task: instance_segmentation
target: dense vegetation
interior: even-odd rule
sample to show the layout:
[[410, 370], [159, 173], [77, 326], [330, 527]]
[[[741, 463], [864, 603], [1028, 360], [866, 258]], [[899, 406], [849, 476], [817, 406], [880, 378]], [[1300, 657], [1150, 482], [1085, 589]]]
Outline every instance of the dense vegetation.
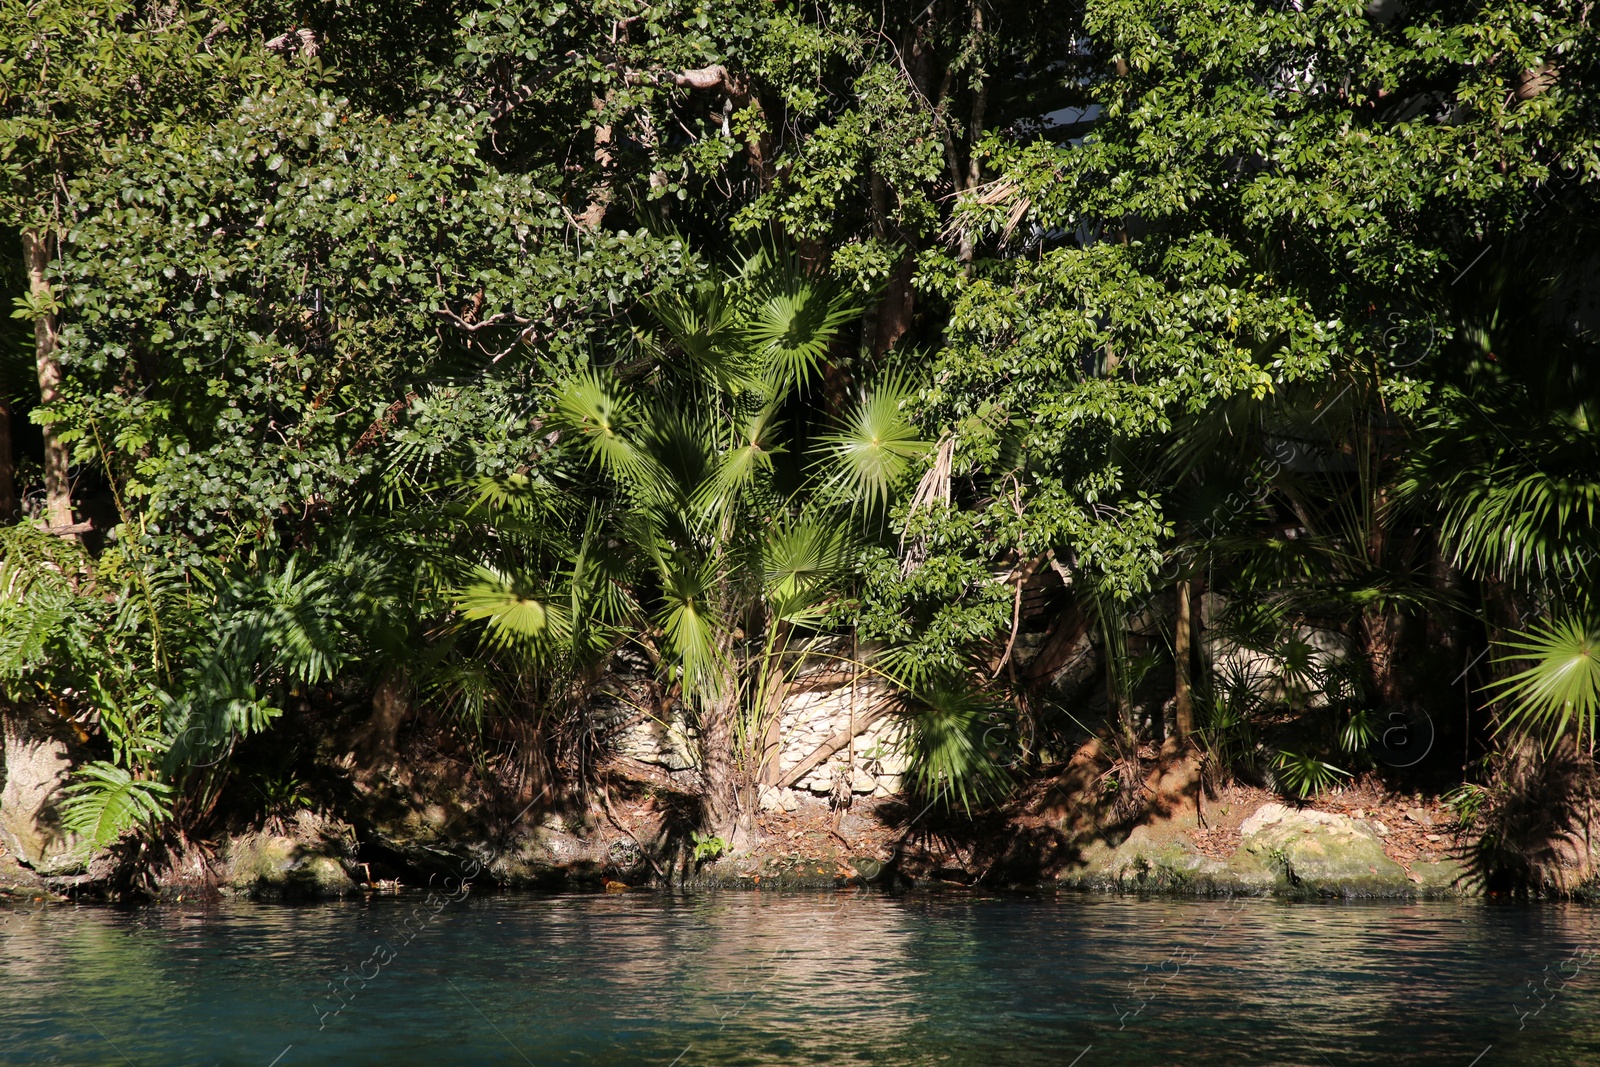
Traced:
[[[140, 0], [0, 0], [0, 238], [15, 309], [0, 352], [0, 676], [7, 700], [71, 720], [100, 757], [81, 768], [69, 817], [95, 844], [202, 832], [217, 819], [315, 800], [319, 736], [348, 725], [361, 746], [391, 749], [399, 728], [445, 731], [494, 756], [580, 789], [594, 754], [585, 709], [617, 649], [639, 649], [656, 669], [658, 711], [681, 703], [699, 727], [705, 832], [739, 843], [768, 774], [783, 691], [809, 657], [847, 657], [902, 692], [920, 792], [980, 804], [1066, 758], [1088, 729], [1125, 753], [1167, 736], [1197, 743], [1215, 771], [1304, 795], [1374, 764], [1372, 745], [1397, 723], [1432, 722], [1439, 752], [1407, 773], [1492, 828], [1558, 749], [1591, 764], [1600, 691], [1595, 510], [1600, 503], [1600, 197], [1600, 43], [1588, 3], [1214, 0], [771, 4], [768, 0], [454, 0], [450, 3], [228, 0], [204, 9]], [[1101, 655], [1100, 682], [1067, 698], [1049, 677], [1085, 634]]]

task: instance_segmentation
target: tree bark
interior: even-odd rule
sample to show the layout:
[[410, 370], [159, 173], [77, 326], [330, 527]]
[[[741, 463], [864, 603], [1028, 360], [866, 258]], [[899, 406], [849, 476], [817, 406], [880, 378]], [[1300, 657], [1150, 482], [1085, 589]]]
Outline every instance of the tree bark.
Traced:
[[[44, 441], [44, 474], [48, 526], [60, 528], [71, 527], [73, 523], [69, 470], [70, 454], [51, 423], [42, 425]], [[36, 363], [41, 403], [48, 406], [58, 400], [61, 371], [57, 356], [59, 343], [56, 320], [54, 314], [45, 314], [34, 320]], [[51, 293], [46, 273], [49, 262], [47, 238], [36, 230], [24, 230], [22, 236], [23, 253], [31, 292], [36, 299], [48, 301]]]
[[355, 740], [355, 747], [363, 766], [374, 767], [393, 765], [398, 756], [398, 733], [404, 721], [410, 714], [411, 706], [407, 697], [408, 681], [403, 671], [394, 666], [385, 670], [374, 690], [371, 701], [372, 713]]
[[1193, 615], [1193, 579], [1183, 578], [1177, 582], [1176, 591], [1177, 602], [1174, 635], [1175, 696], [1174, 708], [1175, 736], [1182, 741], [1194, 732], [1192, 675]]
[[915, 288], [913, 282], [916, 255], [908, 249], [890, 277], [883, 296], [878, 306], [872, 343], [874, 355], [881, 355], [891, 349], [910, 328], [915, 307]]
[[727, 843], [729, 851], [740, 852], [747, 849], [753, 837], [753, 813], [744, 801], [739, 763], [735, 749], [734, 726], [738, 688], [735, 679], [725, 681], [722, 692], [700, 702], [700, 736], [704, 782], [703, 813], [707, 829]]
[[[1396, 610], [1379, 602], [1377, 606], [1363, 610], [1360, 622], [1361, 646], [1366, 659], [1369, 685], [1381, 704], [1396, 703], [1402, 695], [1399, 673], [1399, 654], [1404, 620]], [[1374, 492], [1371, 507], [1371, 525], [1367, 532], [1367, 555], [1369, 565], [1376, 569], [1382, 567], [1389, 552], [1389, 531], [1379, 517], [1384, 514], [1388, 500], [1388, 493], [1381, 487]], [[1377, 471], [1380, 442], [1376, 440], [1371, 443], [1373, 471]]]
[[0, 522], [7, 522], [15, 515], [17, 508], [11, 426], [11, 410], [8, 400], [0, 395]]
[[775, 642], [773, 662], [766, 669], [777, 671], [777, 680], [771, 683], [768, 697], [761, 714], [762, 747], [757, 778], [758, 784], [771, 785], [777, 781], [782, 740], [782, 707], [791, 688], [791, 680], [782, 668], [791, 628], [788, 622], [771, 623], [780, 628]]
[[1366, 610], [1361, 619], [1362, 648], [1366, 658], [1370, 685], [1380, 704], [1396, 703], [1402, 696], [1398, 659], [1403, 624], [1400, 615], [1392, 609]]
[[[964, 187], [957, 191], [969, 191], [977, 187], [981, 177], [978, 144], [982, 136], [986, 114], [987, 82], [980, 66], [973, 74], [973, 100], [967, 139], [967, 163]], [[971, 22], [972, 44], [981, 49], [981, 42], [985, 32], [982, 2], [973, 0]], [[973, 229], [963, 228], [958, 251], [959, 261], [970, 269], [975, 249]]]

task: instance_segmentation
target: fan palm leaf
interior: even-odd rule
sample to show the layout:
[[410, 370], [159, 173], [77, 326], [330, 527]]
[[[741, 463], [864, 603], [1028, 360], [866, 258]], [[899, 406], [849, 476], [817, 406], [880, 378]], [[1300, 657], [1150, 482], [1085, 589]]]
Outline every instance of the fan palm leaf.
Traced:
[[666, 639], [667, 651], [681, 669], [685, 692], [703, 696], [718, 696], [723, 689], [726, 660], [722, 645], [724, 624], [713, 603], [720, 585], [714, 561], [707, 561], [697, 566], [688, 562], [664, 561], [661, 576], [662, 607], [658, 616], [658, 622]]
[[630, 437], [632, 406], [626, 394], [617, 388], [614, 382], [595, 372], [586, 372], [568, 379], [556, 387], [552, 416], [557, 425], [573, 433], [586, 451], [605, 472], [625, 480], [650, 482], [658, 477], [649, 456]]
[[987, 742], [998, 710], [981, 694], [947, 680], [917, 691], [907, 716], [909, 728], [906, 742], [909, 783], [915, 793], [931, 800], [958, 801], [965, 809], [1001, 793], [1008, 781], [1008, 775]]
[[1512, 707], [1502, 721], [1501, 729], [1522, 728], [1542, 733], [1549, 738], [1557, 738], [1574, 728], [1580, 745], [1584, 737], [1595, 739], [1596, 718], [1600, 711], [1600, 622], [1569, 617], [1552, 620], [1516, 634], [1501, 646], [1510, 653], [1500, 658], [1501, 663], [1533, 661], [1531, 666], [1487, 687], [1492, 696], [1509, 701]]
[[792, 622], [815, 616], [815, 608], [851, 569], [855, 559], [855, 543], [842, 525], [816, 517], [773, 525], [765, 534], [761, 551], [765, 593], [776, 617]]
[[904, 411], [912, 391], [902, 379], [892, 378], [867, 394], [849, 411], [834, 432], [821, 440], [830, 461], [828, 477], [834, 487], [868, 511], [884, 505], [904, 482], [917, 460], [931, 450], [931, 443], [921, 438]]
[[767, 386], [768, 396], [779, 397], [798, 386], [803, 387], [816, 375], [829, 350], [846, 325], [861, 313], [853, 294], [829, 278], [807, 270], [796, 255], [762, 252], [748, 258], [740, 274], [749, 284], [740, 307], [744, 341]]
[[481, 565], [475, 569], [475, 579], [458, 592], [455, 605], [466, 619], [485, 621], [492, 642], [500, 647], [521, 644], [538, 653], [550, 654], [564, 649], [572, 634], [572, 619], [556, 597], [541, 597], [523, 588], [513, 577], [498, 569]]
[[733, 445], [721, 455], [711, 476], [701, 483], [694, 496], [694, 505], [712, 518], [724, 517], [735, 508], [759, 477], [771, 474], [774, 456], [783, 451], [783, 446], [774, 439], [775, 411], [769, 406], [741, 421], [736, 427]]

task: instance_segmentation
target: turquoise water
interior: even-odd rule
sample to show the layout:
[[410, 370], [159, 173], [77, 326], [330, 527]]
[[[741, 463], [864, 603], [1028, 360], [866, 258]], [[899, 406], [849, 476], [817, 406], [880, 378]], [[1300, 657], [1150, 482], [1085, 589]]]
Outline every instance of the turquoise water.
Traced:
[[[420, 896], [340, 905], [15, 910], [0, 927], [0, 1061], [9, 1064], [447, 1065], [983, 1065], [1425, 1065], [1600, 1064], [1600, 914], [1580, 908], [1430, 904], [1375, 906], [1082, 898], [900, 897], [743, 893], [472, 897], [431, 908]], [[343, 978], [343, 1007], [328, 989]]]

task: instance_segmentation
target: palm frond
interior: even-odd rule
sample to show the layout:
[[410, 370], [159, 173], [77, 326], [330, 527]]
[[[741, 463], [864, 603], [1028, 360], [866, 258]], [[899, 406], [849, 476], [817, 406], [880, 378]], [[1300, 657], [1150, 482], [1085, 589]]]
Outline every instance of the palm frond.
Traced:
[[765, 593], [776, 617], [792, 621], [813, 616], [819, 601], [836, 586], [840, 578], [848, 574], [855, 562], [856, 544], [844, 525], [822, 517], [814, 516], [775, 525], [765, 533], [761, 550]]
[[632, 407], [626, 395], [609, 380], [594, 372], [575, 375], [556, 387], [552, 419], [556, 424], [572, 432], [602, 469], [616, 477], [632, 480], [651, 477], [651, 461], [630, 436]]
[[724, 682], [725, 657], [722, 650], [723, 624], [712, 602], [718, 583], [713, 561], [696, 564], [664, 562], [661, 580], [663, 606], [658, 618], [672, 659], [680, 666], [685, 690], [698, 695], [713, 696], [721, 693]]
[[909, 728], [906, 735], [907, 777], [913, 793], [930, 801], [958, 801], [965, 809], [1001, 794], [1010, 778], [987, 742], [999, 710], [982, 695], [958, 683], [946, 681], [916, 693], [907, 716]]
[[1553, 741], [1574, 728], [1580, 745], [1585, 737], [1595, 739], [1596, 718], [1600, 711], [1600, 622], [1565, 617], [1540, 624], [1501, 643], [1507, 653], [1497, 661], [1503, 663], [1533, 661], [1531, 666], [1487, 687], [1491, 696], [1512, 702], [1500, 729], [1519, 728], [1540, 732]]
[[826, 478], [862, 509], [870, 511], [888, 503], [896, 489], [903, 485], [918, 459], [932, 449], [932, 443], [922, 439], [904, 411], [912, 391], [902, 379], [892, 378], [867, 394], [846, 415], [836, 431], [821, 440], [833, 462]]
[[1277, 781], [1294, 798], [1309, 798], [1329, 788], [1340, 779], [1351, 777], [1349, 772], [1309, 755], [1303, 755], [1285, 750], [1279, 752], [1273, 763]]
[[456, 605], [466, 619], [485, 621], [492, 642], [502, 647], [520, 643], [537, 652], [551, 653], [565, 646], [572, 634], [572, 618], [556, 597], [540, 596], [521, 586], [512, 576], [491, 567], [479, 566], [475, 571], [475, 579], [456, 594]]
[[769, 405], [741, 421], [737, 427], [732, 446], [725, 451], [718, 461], [714, 473], [701, 484], [694, 497], [694, 505], [714, 519], [723, 516], [733, 509], [761, 475], [771, 473], [774, 457], [785, 449], [773, 436], [776, 413]]
[[646, 301], [646, 307], [661, 325], [692, 368], [721, 390], [736, 394], [758, 386], [759, 378], [753, 374], [738, 310], [722, 286], [714, 283], [705, 283], [686, 290], [668, 292]]
[[741, 304], [743, 337], [767, 385], [769, 396], [780, 397], [794, 387], [806, 385], [817, 372], [830, 348], [845, 326], [861, 312], [854, 294], [830, 278], [807, 270], [795, 254], [760, 253], [747, 260], [741, 274], [751, 283]]

